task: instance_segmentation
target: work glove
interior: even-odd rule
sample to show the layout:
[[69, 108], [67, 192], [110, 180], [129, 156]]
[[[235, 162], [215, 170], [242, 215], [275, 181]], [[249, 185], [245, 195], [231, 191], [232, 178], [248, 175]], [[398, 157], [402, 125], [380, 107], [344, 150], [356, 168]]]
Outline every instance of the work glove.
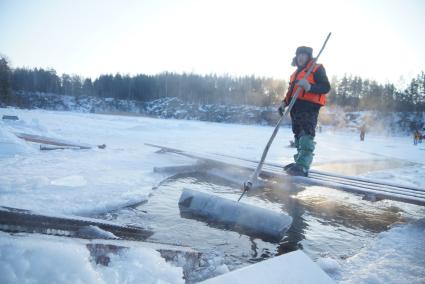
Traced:
[[302, 87], [307, 93], [311, 88], [311, 84], [305, 79], [300, 79], [302, 80], [298, 81], [297, 85], [300, 87]]
[[278, 109], [278, 112], [280, 116], [283, 116], [285, 111], [286, 106], [283, 104], [281, 104]]

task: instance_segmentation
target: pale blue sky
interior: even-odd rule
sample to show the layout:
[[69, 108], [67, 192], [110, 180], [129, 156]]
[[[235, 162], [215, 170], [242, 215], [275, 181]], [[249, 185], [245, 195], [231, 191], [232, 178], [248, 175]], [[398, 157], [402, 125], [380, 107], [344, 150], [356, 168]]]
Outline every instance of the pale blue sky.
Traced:
[[0, 53], [8, 57], [13, 67], [52, 67], [60, 73], [67, 73], [93, 77], [106, 73], [117, 73], [131, 74], [144, 73], [152, 74], [165, 71], [227, 74], [236, 75], [252, 74], [287, 79], [292, 71], [290, 64], [295, 48], [300, 45], [311, 45], [317, 52], [328, 32], [334, 32], [320, 61], [325, 65], [329, 75], [343, 76], [344, 72], [371, 78], [384, 82], [388, 80], [398, 83], [400, 76], [408, 80], [425, 68], [425, 0], [415, 0], [305, 1], [260, 0], [256, 1], [231, 0], [133, 1], [71, 0], [0, 0]]

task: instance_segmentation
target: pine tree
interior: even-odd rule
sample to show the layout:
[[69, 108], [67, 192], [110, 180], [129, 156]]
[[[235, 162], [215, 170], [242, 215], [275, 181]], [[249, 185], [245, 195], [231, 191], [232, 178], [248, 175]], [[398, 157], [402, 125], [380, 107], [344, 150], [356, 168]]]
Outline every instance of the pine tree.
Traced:
[[12, 101], [11, 80], [11, 70], [8, 64], [8, 62], [6, 58], [2, 56], [0, 56], [0, 104], [9, 105]]

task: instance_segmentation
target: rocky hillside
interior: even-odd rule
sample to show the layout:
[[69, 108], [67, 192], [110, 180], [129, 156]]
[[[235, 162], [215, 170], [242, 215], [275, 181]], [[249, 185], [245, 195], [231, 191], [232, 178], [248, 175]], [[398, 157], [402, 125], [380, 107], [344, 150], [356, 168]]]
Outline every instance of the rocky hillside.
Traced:
[[[216, 122], [269, 125], [275, 125], [279, 117], [276, 110], [277, 106], [265, 107], [260, 107], [241, 105], [203, 105], [187, 103], [175, 98], [163, 98], [148, 102], [143, 102], [128, 100], [121, 100], [110, 98], [101, 98], [90, 96], [82, 96], [78, 97], [41, 93], [30, 93], [18, 92], [19, 107], [32, 109], [37, 108], [52, 110], [84, 112], [95, 113], [140, 115], [161, 118], [196, 120]], [[342, 108], [334, 107], [327, 107], [320, 110], [319, 125], [332, 129], [341, 129], [353, 131], [358, 131], [361, 125], [365, 124], [369, 132], [390, 135], [410, 134], [416, 128], [422, 130], [425, 125], [425, 118], [424, 113], [386, 113], [370, 111], [352, 112], [345, 112]], [[285, 118], [283, 125], [290, 125], [290, 120]]]

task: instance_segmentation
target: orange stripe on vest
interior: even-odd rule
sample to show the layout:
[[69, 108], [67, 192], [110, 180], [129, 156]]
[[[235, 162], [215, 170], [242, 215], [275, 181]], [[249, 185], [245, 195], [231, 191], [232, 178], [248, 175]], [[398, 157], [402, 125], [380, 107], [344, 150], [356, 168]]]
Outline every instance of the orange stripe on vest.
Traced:
[[[292, 74], [290, 78], [290, 88], [288, 92], [285, 97], [285, 101], [288, 105], [292, 97], [296, 92], [298, 88], [295, 82], [300, 80], [304, 78], [309, 68], [313, 62], [313, 60], [311, 60], [304, 69], [300, 71], [297, 76], [297, 70]], [[306, 92], [302, 89], [300, 93], [297, 98], [299, 100], [303, 100], [318, 104], [324, 106], [326, 103], [326, 94], [318, 94]], [[320, 64], [316, 64], [309, 76], [305, 79], [312, 85], [316, 83], [314, 79], [314, 74], [321, 65]]]

